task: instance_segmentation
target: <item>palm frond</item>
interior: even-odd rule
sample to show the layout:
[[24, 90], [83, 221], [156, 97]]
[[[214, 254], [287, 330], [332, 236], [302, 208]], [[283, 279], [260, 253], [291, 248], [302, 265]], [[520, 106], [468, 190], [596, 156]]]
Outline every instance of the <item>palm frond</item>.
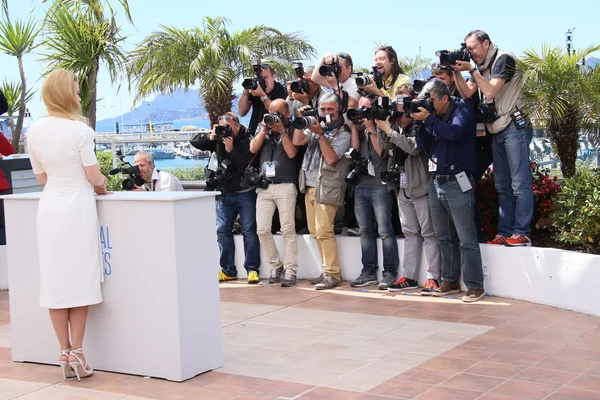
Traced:
[[[13, 116], [17, 112], [21, 105], [22, 93], [22, 85], [20, 82], [12, 81], [6, 79], [0, 84], [0, 89], [5, 96], [7, 101], [8, 107], [7, 116]], [[25, 96], [25, 104], [29, 103], [33, 98], [35, 91], [31, 89], [27, 89]]]
[[12, 21], [8, 20], [4, 20], [0, 21], [0, 51], [2, 51], [9, 55], [19, 58], [33, 50], [36, 46], [35, 41], [39, 31], [34, 21], [30, 19], [30, 20], [26, 22], [19, 20]]

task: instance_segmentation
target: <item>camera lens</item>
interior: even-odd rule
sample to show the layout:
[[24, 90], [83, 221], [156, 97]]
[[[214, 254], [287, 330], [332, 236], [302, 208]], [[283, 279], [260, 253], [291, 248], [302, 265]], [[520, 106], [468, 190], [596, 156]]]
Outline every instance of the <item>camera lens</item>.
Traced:
[[122, 189], [125, 191], [129, 191], [134, 189], [134, 182], [132, 179], [128, 178], [126, 179], [124, 179], [122, 183]]
[[305, 129], [309, 126], [315, 124], [317, 121], [315, 117], [309, 116], [307, 117], [299, 117], [295, 119], [292, 123], [292, 126], [296, 129]]
[[360, 174], [355, 170], [357, 169], [352, 169], [345, 178], [346, 183], [347, 183], [350, 185], [356, 185], [358, 182], [360, 178]]
[[359, 109], [349, 109], [347, 112], [347, 118], [353, 121], [358, 121], [363, 118], [363, 114], [361, 110]]
[[264, 120], [263, 118], [265, 124], [269, 125], [269, 126], [274, 124], [277, 123], [278, 119], [279, 118], [275, 115], [271, 114], [268, 114], [264, 116]]
[[247, 90], [255, 90], [257, 87], [257, 79], [255, 78], [245, 78], [242, 83], [242, 87]]
[[363, 75], [355, 78], [356, 83], [358, 87], [363, 87], [371, 83], [371, 77], [368, 75]]
[[296, 81], [291, 83], [291, 90], [296, 93], [302, 93], [302, 86], [301, 82]]

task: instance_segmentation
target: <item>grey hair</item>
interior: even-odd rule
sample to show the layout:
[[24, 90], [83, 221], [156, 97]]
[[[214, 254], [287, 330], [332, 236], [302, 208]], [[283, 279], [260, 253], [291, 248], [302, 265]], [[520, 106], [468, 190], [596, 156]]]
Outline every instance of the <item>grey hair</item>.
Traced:
[[339, 109], [342, 106], [341, 101], [338, 95], [334, 93], [325, 93], [324, 95], [320, 97], [319, 102], [319, 104], [327, 103], [331, 103], [333, 102], [337, 103]]
[[305, 73], [312, 73], [314, 71], [315, 67], [316, 66], [310, 65], [312, 66], [307, 66], [305, 69]]
[[141, 156], [145, 157], [147, 162], [150, 163], [154, 164], [154, 159], [152, 155], [144, 151], [138, 151], [134, 156], [134, 158], [138, 156]]
[[478, 42], [482, 43], [486, 40], [488, 40], [491, 45], [493, 43], [492, 42], [489, 36], [485, 31], [481, 30], [474, 30], [470, 32], [469, 32], [464, 39], [466, 41], [469, 37], [474, 36], [477, 40]]
[[451, 94], [449, 89], [445, 82], [440, 79], [435, 78], [426, 83], [423, 88], [419, 95], [419, 99], [425, 98], [427, 94], [434, 93], [437, 98], [441, 100], [445, 94], [450, 99]]

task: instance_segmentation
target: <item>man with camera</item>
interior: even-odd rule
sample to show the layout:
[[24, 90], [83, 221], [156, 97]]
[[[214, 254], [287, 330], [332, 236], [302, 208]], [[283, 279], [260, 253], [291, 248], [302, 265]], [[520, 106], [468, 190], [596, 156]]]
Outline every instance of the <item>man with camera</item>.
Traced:
[[352, 78], [353, 62], [349, 54], [345, 53], [338, 53], [337, 55], [329, 54], [324, 55], [315, 67], [316, 74], [312, 74], [312, 80], [317, 84], [334, 90], [340, 98], [343, 106], [342, 109], [357, 108], [360, 97], [355, 79]]
[[253, 84], [246, 84], [249, 79], [244, 79], [244, 90], [239, 100], [238, 109], [240, 116], [245, 117], [252, 106], [252, 112], [250, 122], [248, 128], [248, 133], [253, 136], [259, 123], [269, 107], [272, 100], [279, 99], [286, 99], [287, 93], [284, 87], [280, 83], [275, 81], [275, 72], [271, 65], [256, 63], [253, 66], [257, 75], [256, 79], [249, 81]]
[[209, 137], [203, 136], [189, 143], [200, 150], [208, 150], [214, 152], [208, 167], [216, 154], [216, 164], [207, 180], [207, 186], [212, 190], [218, 190], [222, 192], [217, 204], [217, 232], [220, 255], [220, 261], [219, 282], [237, 279], [237, 269], [234, 262], [235, 248], [233, 233], [233, 227], [235, 219], [239, 215], [244, 244], [245, 258], [244, 266], [248, 274], [248, 283], [254, 284], [259, 282], [260, 252], [260, 245], [256, 230], [256, 196], [255, 187], [246, 185], [242, 181], [244, 173], [251, 166], [253, 159], [250, 149], [250, 142], [251, 138], [245, 127], [239, 123], [238, 117], [232, 111], [218, 117], [219, 125], [215, 125]]
[[489, 244], [503, 244], [507, 246], [531, 246], [530, 228], [533, 211], [533, 191], [532, 176], [529, 157], [529, 145], [534, 134], [531, 125], [523, 112], [523, 80], [521, 74], [517, 72], [515, 59], [511, 54], [500, 49], [490, 39], [488, 34], [478, 29], [468, 33], [465, 39], [466, 46], [476, 66], [467, 61], [458, 61], [453, 68], [457, 71], [468, 71], [473, 79], [465, 81], [461, 74], [456, 74], [457, 84], [467, 96], [471, 96], [475, 91], [480, 90], [484, 98], [480, 107], [488, 133], [494, 135], [492, 144], [495, 186], [498, 193], [499, 207], [498, 235]]
[[[363, 268], [359, 276], [349, 284], [353, 287], [361, 287], [378, 284], [377, 274], [378, 268], [377, 251], [377, 237], [381, 237], [383, 248], [383, 269], [382, 280], [378, 287], [381, 290], [387, 290], [396, 279], [399, 262], [397, 242], [393, 230], [392, 223], [390, 199], [386, 182], [382, 181], [381, 175], [386, 169], [387, 158], [381, 159], [388, 154], [389, 146], [389, 140], [385, 140], [377, 128], [374, 120], [367, 118], [361, 118], [359, 127], [351, 120], [351, 149], [349, 153], [354, 160], [353, 168], [345, 179], [350, 185], [354, 184], [354, 210], [358, 223], [361, 241], [362, 259]], [[363, 97], [358, 101], [362, 111], [371, 108], [371, 100], [367, 97]], [[377, 232], [374, 228], [375, 220], [377, 224]]]
[[386, 96], [390, 98], [394, 98], [399, 87], [404, 84], [411, 84], [410, 79], [403, 71], [399, 64], [396, 51], [390, 46], [382, 46], [376, 49], [375, 56], [375, 65], [373, 68], [373, 73], [368, 75], [367, 79], [363, 78], [357, 78], [357, 82], [362, 89], [377, 96]]
[[452, 98], [446, 84], [437, 78], [426, 83], [418, 98], [430, 104], [425, 107], [421, 106], [411, 114], [416, 121], [417, 143], [429, 157], [429, 170], [432, 174], [429, 191], [429, 205], [435, 233], [440, 243], [442, 259], [442, 284], [433, 293], [437, 298], [460, 292], [461, 263], [463, 267], [463, 279], [468, 291], [462, 298], [463, 302], [475, 302], [484, 297], [482, 261], [474, 220], [474, 200], [475, 138], [476, 120], [471, 106], [461, 99]]
[[430, 296], [439, 286], [441, 259], [439, 243], [434, 231], [429, 205], [429, 181], [430, 175], [427, 165], [428, 158], [425, 152], [418, 147], [416, 138], [413, 133], [412, 119], [408, 110], [404, 111], [404, 103], [412, 100], [412, 85], [401, 85], [398, 92], [397, 109], [402, 112], [396, 115], [396, 119], [376, 120], [378, 128], [385, 133], [393, 144], [397, 146], [394, 150], [394, 158], [398, 191], [398, 203], [402, 228], [405, 238], [402, 276], [390, 285], [388, 291], [395, 292], [419, 288], [418, 282], [422, 251], [424, 247], [428, 267], [426, 280], [421, 291], [421, 295]]
[[155, 163], [153, 157], [149, 153], [142, 151], [138, 151], [134, 157], [134, 165], [138, 167], [140, 171], [139, 174], [140, 178], [144, 180], [145, 183], [141, 186], [134, 185], [134, 190], [141, 191], [184, 191], [183, 187], [177, 178], [169, 172], [155, 169]]
[[[258, 237], [267, 260], [271, 267], [269, 284], [280, 283], [282, 287], [290, 287], [295, 285], [297, 269], [297, 247], [295, 227], [296, 189], [297, 172], [295, 158], [297, 154], [297, 149], [292, 142], [293, 129], [290, 124], [289, 107], [286, 101], [281, 99], [275, 99], [270, 103], [269, 114], [265, 115], [259, 131], [250, 144], [250, 152], [254, 154], [260, 152], [260, 173], [261, 179], [257, 189], [256, 213]], [[279, 212], [279, 218], [285, 246], [285, 258], [282, 262], [271, 232], [273, 216], [276, 208]]]
[[299, 63], [303, 73], [296, 81], [286, 83], [288, 87], [287, 89], [288, 93], [287, 101], [290, 109], [290, 115], [294, 118], [298, 116], [298, 110], [302, 107], [308, 105], [315, 109], [319, 109], [319, 100], [324, 92], [321, 86], [313, 81], [312, 77], [314, 70], [314, 66], [309, 66], [304, 70], [300, 63]]
[[344, 123], [341, 100], [336, 94], [326, 94], [320, 99], [319, 116], [304, 116], [310, 107], [306, 106], [300, 109], [301, 117], [294, 120], [293, 125], [295, 129], [293, 143], [297, 146], [307, 145], [299, 178], [300, 190], [306, 193], [305, 198], [309, 230], [311, 235], [316, 241], [323, 264], [323, 273], [315, 280], [310, 281], [316, 284], [315, 289], [320, 290], [333, 288], [339, 285], [341, 281], [341, 275], [338, 250], [334, 230], [334, 221], [337, 210], [344, 202], [345, 185], [344, 178], [348, 171], [347, 162], [344, 158], [344, 153], [348, 150], [350, 139], [350, 133], [348, 128]]

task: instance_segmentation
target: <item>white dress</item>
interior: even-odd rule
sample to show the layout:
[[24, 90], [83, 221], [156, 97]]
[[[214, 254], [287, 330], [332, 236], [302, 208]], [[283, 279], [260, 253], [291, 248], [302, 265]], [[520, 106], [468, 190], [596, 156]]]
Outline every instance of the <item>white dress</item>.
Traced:
[[32, 167], [35, 174], [46, 173], [48, 178], [39, 202], [37, 218], [37, 233], [40, 273], [40, 306], [52, 309], [70, 308], [100, 303], [102, 299], [100, 285], [102, 274], [100, 260], [99, 226], [93, 185], [88, 180], [84, 167], [98, 164], [94, 151], [94, 131], [83, 122], [54, 117], [48, 117], [29, 127], [27, 134], [28, 145]]

